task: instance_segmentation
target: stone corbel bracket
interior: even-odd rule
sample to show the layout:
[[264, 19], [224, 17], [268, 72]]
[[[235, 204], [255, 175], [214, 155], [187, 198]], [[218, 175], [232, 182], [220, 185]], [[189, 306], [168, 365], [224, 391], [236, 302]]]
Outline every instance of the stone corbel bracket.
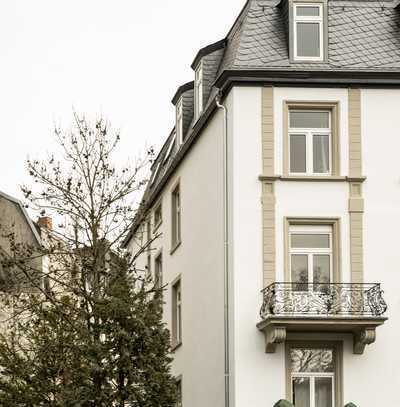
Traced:
[[284, 343], [287, 339], [287, 333], [295, 332], [300, 333], [315, 333], [338, 334], [353, 334], [353, 353], [357, 355], [363, 355], [366, 346], [374, 343], [376, 339], [376, 328], [381, 325], [386, 321], [387, 317], [382, 317], [375, 319], [357, 320], [353, 318], [345, 319], [337, 319], [329, 318], [325, 319], [317, 318], [305, 318], [298, 317], [296, 318], [278, 318], [274, 320], [266, 319], [257, 324], [257, 328], [264, 334], [265, 340], [265, 350], [268, 355], [276, 352], [277, 345]]
[[276, 347], [277, 345], [285, 342], [286, 338], [286, 329], [285, 327], [275, 326], [272, 325], [264, 328], [263, 331], [265, 338], [265, 345], [266, 353], [275, 353], [276, 351]]
[[364, 352], [366, 345], [369, 345], [375, 342], [376, 338], [376, 329], [374, 328], [366, 328], [362, 330], [353, 335], [354, 340], [353, 351], [354, 354], [362, 355]]

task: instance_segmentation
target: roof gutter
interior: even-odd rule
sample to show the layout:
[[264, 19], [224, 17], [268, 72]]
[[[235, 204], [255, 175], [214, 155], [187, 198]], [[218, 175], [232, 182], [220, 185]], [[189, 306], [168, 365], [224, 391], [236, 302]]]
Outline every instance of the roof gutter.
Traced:
[[217, 108], [223, 111], [223, 161], [223, 212], [224, 248], [224, 322], [224, 368], [225, 390], [225, 407], [230, 407], [230, 380], [231, 376], [230, 365], [230, 311], [229, 307], [230, 301], [230, 290], [229, 255], [229, 204], [228, 200], [229, 196], [228, 171], [228, 120], [227, 109], [221, 102], [222, 93], [219, 93], [215, 99]]
[[318, 85], [353, 86], [355, 85], [383, 87], [388, 86], [400, 86], [400, 71], [367, 72], [337, 71], [333, 72], [325, 71], [280, 71], [244, 70], [240, 71], [236, 70], [227, 70], [222, 72], [215, 82], [215, 86], [221, 89], [224, 93], [234, 84], [239, 83], [245, 86], [247, 85], [272, 84], [276, 86], [291, 85], [305, 85], [309, 86]]

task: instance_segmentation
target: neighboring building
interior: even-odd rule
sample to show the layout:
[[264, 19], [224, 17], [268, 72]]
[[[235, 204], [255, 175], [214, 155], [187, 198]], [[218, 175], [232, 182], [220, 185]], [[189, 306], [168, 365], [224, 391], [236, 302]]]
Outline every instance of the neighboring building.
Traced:
[[[0, 250], [6, 255], [12, 255], [11, 245], [14, 241], [18, 244], [24, 244], [32, 248], [41, 246], [40, 227], [32, 222], [20, 201], [0, 191]], [[13, 282], [14, 276], [7, 274], [11, 272], [2, 266], [2, 262], [0, 262], [0, 290], [12, 288]], [[42, 270], [42, 258], [35, 258], [29, 268]], [[4, 234], [11, 234], [8, 237]], [[4, 255], [0, 260], [4, 260]]]
[[176, 108], [176, 125], [153, 165], [153, 174], [143, 201], [144, 214], [137, 220], [125, 244], [133, 252], [155, 234], [160, 235], [136, 265], [157, 274], [166, 288], [164, 317], [172, 333], [174, 367], [184, 407], [271, 407], [282, 397], [295, 402], [297, 407], [342, 407], [350, 400], [360, 407], [400, 406], [400, 394], [395, 390], [400, 382], [400, 291], [398, 233], [400, 226], [400, 170], [398, 165], [400, 96], [400, 1], [292, 0], [249, 0], [225, 39], [200, 50], [192, 65], [195, 81], [180, 87], [172, 100]]

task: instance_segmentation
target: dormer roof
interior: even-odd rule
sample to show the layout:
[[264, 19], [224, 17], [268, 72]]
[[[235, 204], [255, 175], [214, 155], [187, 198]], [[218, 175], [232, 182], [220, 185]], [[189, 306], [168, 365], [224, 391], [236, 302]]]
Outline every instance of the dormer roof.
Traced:
[[249, 0], [241, 18], [228, 36], [226, 52], [220, 68], [220, 73], [226, 70], [300, 70], [315, 71], [319, 70], [336, 71], [395, 71], [400, 70], [400, 14], [397, 1], [387, 0], [376, 1], [372, 0], [327, 0], [328, 18], [327, 24], [328, 34], [328, 60], [322, 63], [290, 62], [288, 26], [289, 20], [288, 6], [292, 0], [273, 1], [269, 0]]

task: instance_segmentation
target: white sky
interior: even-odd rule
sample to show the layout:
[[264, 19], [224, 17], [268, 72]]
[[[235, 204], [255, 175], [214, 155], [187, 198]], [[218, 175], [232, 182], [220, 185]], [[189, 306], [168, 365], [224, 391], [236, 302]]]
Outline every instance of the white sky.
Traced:
[[52, 150], [52, 130], [54, 122], [68, 128], [71, 122], [73, 106], [78, 112], [107, 117], [114, 128], [121, 129], [123, 141], [123, 159], [136, 156], [147, 145], [155, 145], [158, 149], [173, 127], [174, 115], [171, 100], [178, 86], [194, 78], [190, 66], [199, 48], [224, 38], [246, 0], [7, 0], [0, 0], [0, 190], [20, 198], [19, 185], [29, 180], [25, 172], [24, 163], [27, 156], [39, 157]]

